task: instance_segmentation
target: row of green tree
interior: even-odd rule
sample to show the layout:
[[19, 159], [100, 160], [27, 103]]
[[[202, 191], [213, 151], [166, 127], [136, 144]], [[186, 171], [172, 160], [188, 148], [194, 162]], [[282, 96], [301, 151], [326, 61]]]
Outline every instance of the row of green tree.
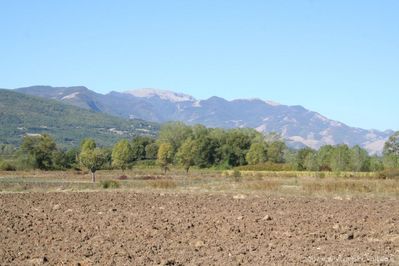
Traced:
[[27, 168], [35, 168], [44, 170], [78, 168], [85, 167], [93, 173], [93, 180], [97, 169], [127, 169], [140, 162], [144, 161], [154, 165], [158, 165], [166, 172], [171, 165], [177, 165], [182, 167], [188, 172], [191, 167], [227, 169], [239, 166], [257, 166], [253, 169], [270, 170], [347, 171], [378, 171], [388, 168], [399, 168], [399, 132], [395, 134], [386, 142], [383, 156], [370, 156], [365, 150], [358, 146], [350, 147], [344, 144], [335, 146], [327, 145], [322, 147], [318, 150], [307, 148], [296, 150], [288, 148], [285, 143], [274, 135], [266, 136], [252, 129], [211, 129], [200, 125], [188, 126], [182, 123], [168, 123], [162, 127], [157, 139], [140, 136], [136, 137], [131, 140], [120, 140], [112, 147], [98, 147], [93, 139], [84, 139], [80, 146], [67, 150], [59, 149], [53, 138], [45, 134], [38, 136], [28, 136], [24, 137], [18, 149], [14, 150], [9, 146], [0, 144], [0, 154], [7, 158], [8, 163], [0, 162], [0, 167], [4, 169]]

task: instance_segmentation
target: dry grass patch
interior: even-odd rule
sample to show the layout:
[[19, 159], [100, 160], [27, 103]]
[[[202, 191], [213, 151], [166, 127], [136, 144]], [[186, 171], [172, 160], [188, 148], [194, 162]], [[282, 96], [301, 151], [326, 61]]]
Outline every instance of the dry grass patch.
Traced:
[[160, 180], [148, 180], [147, 183], [148, 183], [150, 187], [158, 189], [173, 189], [177, 187], [177, 183], [174, 181], [172, 180], [162, 179]]
[[260, 181], [249, 181], [242, 184], [242, 188], [244, 189], [251, 190], [270, 190], [277, 191], [282, 184], [282, 182], [281, 181], [273, 180], [264, 180]]
[[[307, 177], [316, 178], [352, 178], [371, 179], [378, 178], [379, 174], [376, 172], [329, 172], [307, 171], [240, 171], [243, 177], [268, 177], [291, 178], [295, 177], [300, 178]], [[232, 171], [227, 171], [223, 174], [227, 175], [231, 174]]]
[[309, 194], [317, 194], [321, 193], [336, 194], [373, 194], [388, 195], [399, 196], [399, 182], [394, 180], [350, 180], [334, 179], [332, 180], [325, 180], [317, 182], [315, 181], [306, 181], [302, 183], [303, 191]]
[[[97, 173], [99, 183], [91, 183], [90, 174], [84, 172], [70, 171], [30, 171], [0, 172], [0, 191], [8, 192], [17, 191], [56, 191], [63, 190], [68, 191], [91, 190], [98, 190], [102, 188], [102, 181], [115, 180], [122, 190], [178, 189], [184, 191], [216, 191], [225, 192], [242, 190], [249, 193], [276, 192], [283, 195], [299, 195], [332, 196], [337, 195], [376, 196], [399, 197], [399, 179], [394, 179], [387, 173], [384, 179], [378, 179], [375, 173], [358, 173], [344, 172], [340, 173], [322, 172], [277, 172], [255, 171], [226, 171], [222, 174], [218, 171], [201, 171], [194, 169], [188, 175], [175, 172], [164, 175], [154, 169], [137, 171], [131, 170], [123, 172], [129, 178], [116, 181], [122, 172], [118, 170], [102, 170]], [[104, 186], [112, 187], [110, 184]], [[356, 177], [350, 178], [351, 175]]]

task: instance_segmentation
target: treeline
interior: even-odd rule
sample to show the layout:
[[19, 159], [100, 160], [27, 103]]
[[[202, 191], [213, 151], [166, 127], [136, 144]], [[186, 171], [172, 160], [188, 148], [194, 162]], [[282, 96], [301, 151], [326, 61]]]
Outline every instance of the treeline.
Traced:
[[274, 135], [266, 136], [252, 129], [212, 129], [199, 125], [189, 126], [177, 122], [165, 124], [161, 129], [157, 139], [140, 136], [136, 137], [131, 140], [120, 140], [112, 147], [98, 147], [93, 139], [85, 139], [79, 147], [66, 150], [59, 149], [53, 138], [45, 134], [38, 136], [25, 136], [18, 150], [9, 145], [0, 145], [0, 155], [3, 159], [0, 163], [0, 169], [4, 170], [23, 169], [32, 169], [55, 170], [88, 168], [93, 174], [98, 169], [120, 169], [124, 170], [132, 167], [136, 164], [158, 165], [166, 172], [171, 165], [182, 167], [188, 172], [191, 167], [206, 168], [229, 169], [236, 167], [243, 169], [258, 170], [341, 171], [380, 171], [384, 169], [399, 167], [399, 132], [392, 136], [385, 145], [383, 156], [371, 156], [359, 146], [349, 147], [345, 144], [336, 146], [326, 145], [317, 150], [306, 148], [295, 150], [288, 148], [285, 143]]

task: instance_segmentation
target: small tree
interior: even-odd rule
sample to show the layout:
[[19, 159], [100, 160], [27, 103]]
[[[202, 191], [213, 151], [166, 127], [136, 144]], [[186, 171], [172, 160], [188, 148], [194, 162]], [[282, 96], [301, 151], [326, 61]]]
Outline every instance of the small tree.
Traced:
[[171, 144], [167, 143], [164, 143], [160, 144], [157, 155], [157, 162], [161, 167], [164, 171], [165, 175], [167, 171], [169, 164], [171, 164], [173, 160], [173, 148]]
[[92, 176], [92, 182], [94, 183], [96, 180], [96, 174], [95, 176], [96, 171], [102, 167], [107, 160], [106, 155], [104, 151], [98, 148], [97, 149], [95, 143], [93, 140], [89, 139], [83, 142], [81, 146], [81, 152], [79, 156], [79, 159], [80, 163], [90, 171]]
[[112, 151], [112, 166], [113, 166], [122, 170], [123, 171], [128, 167], [129, 163], [131, 163], [133, 159], [133, 154], [131, 146], [128, 140], [120, 140], [120, 141], [116, 143]]
[[196, 150], [195, 144], [197, 143], [191, 139], [187, 139], [182, 145], [179, 149], [176, 156], [178, 161], [184, 168], [186, 172], [186, 174], [188, 174], [189, 168], [194, 165], [194, 162], [196, 154], [195, 150]]

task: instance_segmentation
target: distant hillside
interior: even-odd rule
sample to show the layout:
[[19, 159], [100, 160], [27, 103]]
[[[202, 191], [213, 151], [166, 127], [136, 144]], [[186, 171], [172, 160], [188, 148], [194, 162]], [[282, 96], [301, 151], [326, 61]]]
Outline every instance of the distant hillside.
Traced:
[[103, 111], [104, 106], [102, 106], [101, 101], [102, 95], [90, 90], [85, 87], [81, 86], [69, 87], [62, 87], [40, 86], [31, 86], [33, 87], [21, 88], [16, 90], [17, 92], [49, 99], [59, 100], [82, 108], [89, 109], [96, 112]]
[[141, 120], [129, 120], [111, 116], [103, 113], [98, 113], [55, 101], [27, 95], [8, 90], [4, 90], [0, 89], [0, 143], [9, 143], [18, 145], [24, 135], [46, 133], [51, 134], [61, 146], [73, 146], [78, 145], [83, 138], [90, 137], [94, 138], [100, 145], [112, 145], [117, 139], [124, 138], [130, 138], [136, 135], [147, 135], [154, 136], [159, 129], [158, 124], [146, 122]]
[[261, 132], [278, 132], [286, 140], [291, 147], [299, 147], [308, 146], [316, 149], [323, 145], [329, 144], [334, 145], [344, 143], [351, 146], [360, 145], [371, 153], [381, 153], [384, 143], [393, 132], [389, 130], [385, 131], [369, 130], [351, 127], [340, 122], [329, 119], [316, 112], [308, 110], [301, 106], [289, 106], [259, 99], [240, 99], [229, 101], [219, 97], [214, 97], [204, 100], [198, 100], [189, 95], [168, 91], [153, 89], [144, 89], [122, 92], [113, 92], [103, 95], [90, 90], [85, 87], [64, 87], [34, 86], [30, 87], [17, 89], [17, 91], [29, 94], [57, 100], [91, 110], [126, 118], [136, 118], [155, 122], [182, 121], [188, 124], [201, 124], [211, 127], [231, 128], [238, 127], [245, 127], [254, 128]]

